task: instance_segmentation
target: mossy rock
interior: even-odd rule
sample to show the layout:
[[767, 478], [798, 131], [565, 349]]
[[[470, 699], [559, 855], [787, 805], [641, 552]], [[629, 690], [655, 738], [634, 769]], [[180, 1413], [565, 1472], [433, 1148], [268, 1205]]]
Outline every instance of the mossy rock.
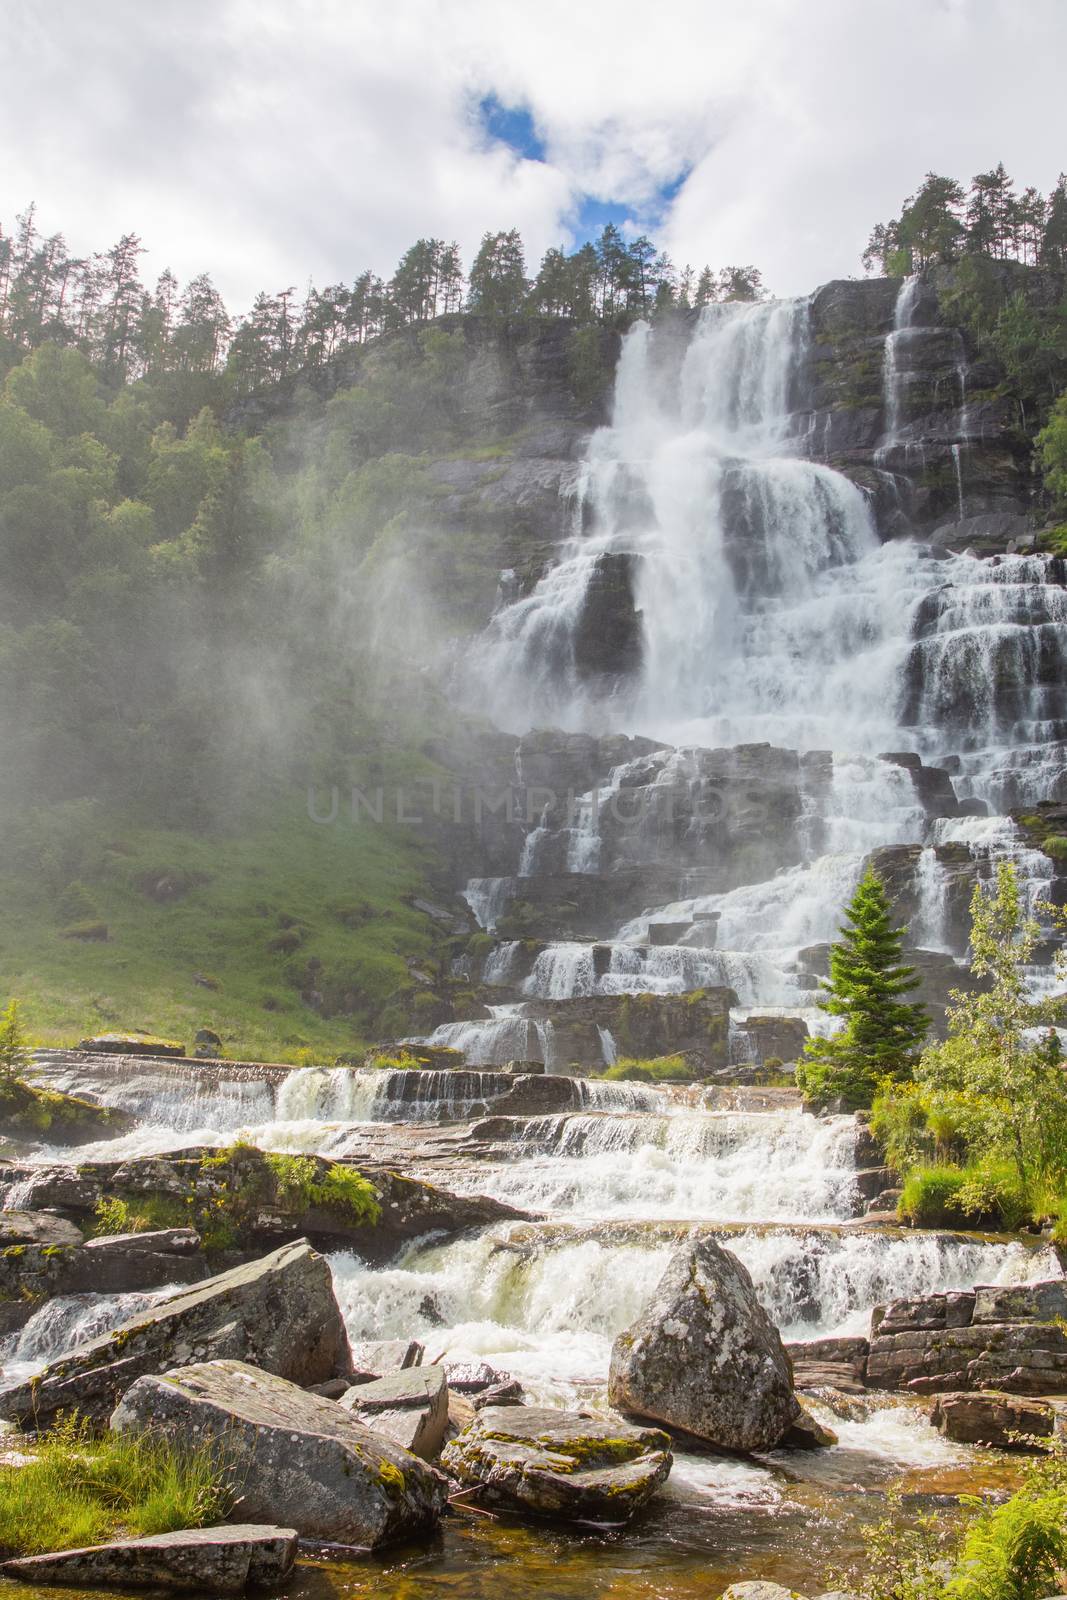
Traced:
[[0, 1128], [7, 1134], [39, 1139], [47, 1135], [48, 1142], [73, 1145], [92, 1142], [104, 1135], [116, 1135], [135, 1127], [135, 1119], [124, 1111], [94, 1104], [86, 1100], [57, 1091], [38, 1088], [20, 1081], [12, 1081], [0, 1085]]

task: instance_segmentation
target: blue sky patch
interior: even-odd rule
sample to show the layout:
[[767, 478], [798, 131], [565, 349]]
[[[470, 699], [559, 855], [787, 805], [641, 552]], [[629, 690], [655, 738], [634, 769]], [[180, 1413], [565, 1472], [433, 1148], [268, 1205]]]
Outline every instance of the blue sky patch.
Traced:
[[524, 106], [508, 106], [502, 103], [496, 95], [492, 93], [483, 97], [478, 104], [478, 120], [491, 139], [504, 143], [525, 159], [542, 162], [546, 159], [545, 145], [538, 134], [529, 108]]

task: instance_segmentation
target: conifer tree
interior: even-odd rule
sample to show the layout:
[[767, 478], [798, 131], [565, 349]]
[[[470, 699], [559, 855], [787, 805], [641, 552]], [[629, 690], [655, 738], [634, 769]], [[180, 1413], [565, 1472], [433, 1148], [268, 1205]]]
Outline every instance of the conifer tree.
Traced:
[[13, 1000], [0, 1015], [0, 1081], [17, 1081], [29, 1063], [28, 1043], [21, 1024], [18, 1003]]
[[925, 1007], [904, 998], [919, 985], [915, 969], [900, 963], [904, 930], [893, 925], [889, 898], [884, 883], [872, 867], [867, 869], [848, 907], [840, 941], [832, 945], [826, 998], [820, 1002], [822, 1010], [845, 1021], [843, 1030], [831, 1038], [810, 1038], [796, 1078], [808, 1098], [821, 1104], [838, 1097], [851, 1107], [870, 1104], [881, 1080], [908, 1077], [929, 1027]]

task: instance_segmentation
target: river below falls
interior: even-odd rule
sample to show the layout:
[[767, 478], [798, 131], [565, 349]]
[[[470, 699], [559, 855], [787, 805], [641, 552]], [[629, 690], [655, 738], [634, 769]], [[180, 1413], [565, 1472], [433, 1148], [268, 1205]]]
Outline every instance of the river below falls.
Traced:
[[[458, 1191], [489, 1194], [535, 1213], [529, 1221], [503, 1221], [456, 1238], [415, 1240], [382, 1267], [343, 1251], [329, 1257], [338, 1299], [352, 1340], [415, 1337], [425, 1346], [425, 1360], [483, 1361], [520, 1379], [530, 1402], [604, 1413], [611, 1341], [641, 1313], [679, 1242], [706, 1232], [744, 1261], [761, 1301], [787, 1340], [868, 1332], [872, 1306], [889, 1299], [988, 1282], [1016, 1282], [1058, 1275], [1059, 1263], [1042, 1241], [865, 1225], [855, 1187], [856, 1125], [851, 1117], [813, 1117], [794, 1106], [769, 1110], [703, 1111], [682, 1095], [647, 1090], [621, 1107], [515, 1120], [508, 1143], [490, 1160], [464, 1156], [465, 1128], [444, 1105], [440, 1139], [456, 1142], [445, 1171], [424, 1174]], [[828, 1451], [780, 1452], [745, 1460], [678, 1450], [668, 1484], [646, 1513], [627, 1529], [559, 1529], [457, 1508], [431, 1542], [347, 1560], [304, 1561], [286, 1592], [301, 1600], [349, 1595], [386, 1600], [498, 1597], [506, 1592], [558, 1600], [610, 1596], [647, 1600], [714, 1599], [730, 1581], [765, 1576], [815, 1596], [862, 1553], [862, 1527], [885, 1516], [889, 1491], [901, 1491], [900, 1517], [932, 1507], [951, 1520], [960, 1494], [1007, 1491], [1017, 1480], [1018, 1466], [998, 1455], [948, 1443], [930, 1426], [923, 1402], [873, 1393], [811, 1403], [839, 1443]], [[151, 1085], [109, 1081], [107, 1099], [137, 1105], [143, 1123], [131, 1133], [79, 1152], [87, 1159], [247, 1138], [264, 1148], [358, 1153], [404, 1133], [383, 1101], [388, 1121], [336, 1120], [337, 1083], [321, 1105], [321, 1075], [298, 1074], [278, 1091], [261, 1084], [242, 1104], [207, 1100], [185, 1087], [154, 1100]], [[3, 1356], [5, 1368], [24, 1372], [130, 1313], [129, 1302], [84, 1296], [42, 1307]], [[365, 1117], [363, 1074], [353, 1073], [343, 1096]], [[426, 1123], [410, 1126], [411, 1150], [426, 1149]]]

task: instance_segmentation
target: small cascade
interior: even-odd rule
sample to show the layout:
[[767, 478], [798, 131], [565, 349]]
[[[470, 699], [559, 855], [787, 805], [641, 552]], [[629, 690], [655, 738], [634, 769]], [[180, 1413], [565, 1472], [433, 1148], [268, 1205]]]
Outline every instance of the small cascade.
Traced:
[[885, 429], [878, 456], [883, 458], [899, 443], [901, 433], [902, 416], [907, 397], [907, 374], [901, 363], [902, 347], [908, 340], [912, 332], [921, 283], [917, 274], [904, 279], [895, 304], [893, 330], [886, 336], [883, 360], [883, 391], [885, 415]]
[[817, 1119], [798, 1110], [781, 1114], [692, 1112], [677, 1108], [672, 1114], [621, 1115], [575, 1114], [542, 1119], [527, 1128], [506, 1167], [480, 1169], [469, 1181], [504, 1201], [534, 1211], [579, 1218], [684, 1218], [704, 1220], [831, 1221], [849, 1219], [857, 1210], [854, 1173], [855, 1123], [851, 1117]]
[[601, 1045], [603, 1059], [605, 1066], [612, 1066], [618, 1061], [618, 1052], [615, 1040], [610, 1030], [603, 1026], [598, 1026], [597, 1030]]
[[539, 1036], [536, 1024], [524, 1015], [519, 1004], [491, 1006], [491, 1019], [441, 1024], [426, 1040], [410, 1041], [459, 1050], [470, 1066], [488, 1066], [501, 1065], [511, 1060], [530, 1061], [545, 1061], [543, 1038]]
[[171, 1287], [151, 1293], [132, 1293], [108, 1295], [88, 1294], [54, 1297], [33, 1314], [19, 1333], [10, 1336], [0, 1344], [0, 1359], [5, 1382], [24, 1381], [48, 1361], [112, 1330], [174, 1291]]
[[497, 923], [514, 897], [516, 886], [515, 879], [511, 877], [471, 878], [462, 892], [480, 928], [490, 932], [495, 931]]
[[951, 952], [946, 933], [947, 902], [946, 887], [946, 873], [938, 860], [935, 848], [927, 847], [920, 852], [916, 869], [917, 909], [909, 930], [910, 943], [916, 947], [929, 950]]
[[963, 521], [966, 515], [964, 487], [962, 465], [962, 456], [963, 446], [957, 442], [951, 446], [951, 453], [954, 465], [957, 489], [958, 509], [959, 520]]
[[[352, 1339], [418, 1336], [426, 1342], [429, 1355], [487, 1359], [534, 1385], [563, 1385], [561, 1399], [573, 1383], [604, 1383], [612, 1338], [635, 1319], [653, 1292], [680, 1233], [655, 1224], [550, 1224], [534, 1227], [495, 1226], [449, 1245], [412, 1248], [395, 1267], [372, 1271], [349, 1253], [331, 1258], [335, 1287]], [[1057, 1271], [1052, 1252], [931, 1234], [886, 1235], [796, 1226], [736, 1228], [718, 1235], [747, 1265], [764, 1305], [787, 1339], [867, 1330], [871, 1308], [880, 1302], [982, 1283], [1033, 1281]]]

